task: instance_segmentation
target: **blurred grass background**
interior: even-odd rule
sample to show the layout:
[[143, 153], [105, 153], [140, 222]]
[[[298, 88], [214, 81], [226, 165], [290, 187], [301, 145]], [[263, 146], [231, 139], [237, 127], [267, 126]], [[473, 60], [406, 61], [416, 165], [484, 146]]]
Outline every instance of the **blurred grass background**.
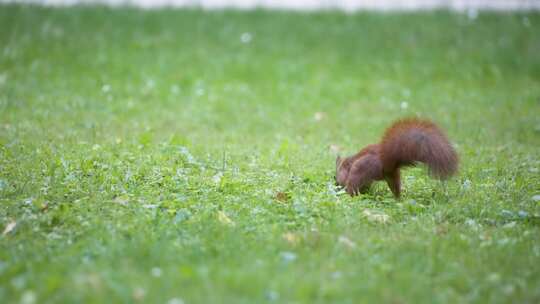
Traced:
[[[0, 297], [10, 302], [43, 303], [76, 302], [226, 303], [281, 302], [291, 303], [426, 302], [537, 302], [540, 298], [539, 178], [540, 110], [540, 15], [536, 13], [484, 13], [474, 16], [443, 11], [416, 13], [296, 13], [281, 11], [216, 11], [88, 7], [52, 8], [3, 4], [0, 9], [0, 227], [15, 226], [0, 237]], [[376, 141], [393, 119], [413, 115], [434, 119], [447, 131], [461, 155], [461, 174], [445, 185], [429, 179], [422, 168], [404, 171], [404, 199], [395, 201], [385, 185], [377, 185], [369, 195], [354, 199], [336, 193], [333, 187], [334, 154], [329, 146], [347, 154]], [[388, 223], [379, 223], [370, 213], [388, 216]]]

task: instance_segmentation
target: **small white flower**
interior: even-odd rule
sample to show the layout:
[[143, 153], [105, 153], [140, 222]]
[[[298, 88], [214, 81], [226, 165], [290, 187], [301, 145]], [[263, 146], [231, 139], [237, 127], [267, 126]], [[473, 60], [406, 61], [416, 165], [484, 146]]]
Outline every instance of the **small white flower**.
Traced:
[[409, 105], [407, 101], [402, 101], [400, 104], [400, 108], [403, 110], [406, 110], [407, 109]]
[[319, 121], [320, 121], [325, 117], [325, 113], [321, 112], [316, 112], [314, 115], [314, 120], [318, 122]]
[[145, 83], [145, 85], [146, 89], [151, 90], [155, 88], [155, 80], [153, 79], [147, 79]]
[[463, 190], [469, 190], [471, 187], [472, 186], [472, 182], [468, 179], [467, 179], [463, 182], [462, 186]]
[[497, 241], [497, 243], [501, 246], [503, 246], [508, 244], [512, 241], [508, 238], [504, 238]]
[[275, 301], [279, 299], [279, 294], [277, 292], [273, 291], [268, 291], [266, 294], [266, 298], [270, 301]]
[[287, 251], [285, 251], [280, 253], [280, 256], [283, 261], [287, 263], [295, 261], [297, 259], [297, 255], [295, 253]]
[[242, 33], [240, 39], [242, 43], [246, 44], [251, 42], [252, 38], [252, 34], [248, 32], [244, 32], [246, 33]]
[[170, 89], [170, 92], [175, 95], [176, 95], [180, 92], [180, 88], [179, 86], [175, 84], [176, 85], [172, 85]]
[[184, 301], [182, 299], [178, 298], [174, 298], [170, 299], [167, 303], [168, 304], [184, 304]]
[[31, 304], [36, 303], [36, 295], [33, 291], [29, 290], [28, 290], [24, 292], [21, 298], [21, 304]]
[[108, 84], [104, 84], [106, 85], [103, 85], [101, 89], [103, 93], [107, 93], [111, 91], [111, 86]]
[[137, 301], [142, 301], [144, 298], [146, 294], [146, 290], [145, 289], [141, 287], [138, 287], [134, 289], [132, 294], [133, 298]]
[[513, 293], [514, 293], [515, 289], [515, 287], [513, 285], [509, 284], [505, 286], [504, 286], [502, 290], [504, 294], [509, 295]]
[[466, 220], [465, 223], [466, 224], [469, 226], [474, 227], [477, 225], [476, 221], [473, 221], [475, 220], [469, 218], [469, 219]]
[[529, 18], [527, 17], [523, 17], [522, 20], [522, 24], [526, 27], [530, 27], [531, 24]]
[[518, 212], [518, 216], [521, 218], [527, 218], [528, 216], [528, 212], [524, 211], [525, 210], [521, 210], [519, 211]]
[[196, 160], [186, 147], [181, 146], [180, 148], [179, 146], [179, 152], [182, 156], [186, 158], [186, 161], [190, 164], [196, 165], [198, 164]]
[[342, 277], [342, 272], [338, 271], [336, 271], [332, 273], [331, 276], [332, 279], [336, 280]]
[[212, 179], [212, 180], [215, 184], [219, 184], [221, 181], [223, 175], [222, 172], [219, 172], [213, 176]]
[[467, 11], [467, 16], [469, 20], [473, 20], [477, 19], [478, 15], [478, 11], [475, 9], [470, 9], [468, 10]]
[[497, 273], [491, 273], [487, 278], [488, 281], [493, 282], [498, 282], [501, 278], [501, 276]]
[[511, 221], [513, 222], [510, 222], [504, 225], [503, 228], [510, 229], [516, 226], [516, 222], [515, 221]]

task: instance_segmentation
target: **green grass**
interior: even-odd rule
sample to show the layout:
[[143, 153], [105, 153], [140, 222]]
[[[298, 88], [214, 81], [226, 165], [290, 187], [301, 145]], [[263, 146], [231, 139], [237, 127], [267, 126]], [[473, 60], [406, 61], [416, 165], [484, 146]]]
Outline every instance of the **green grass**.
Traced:
[[[13, 227], [0, 236], [0, 303], [176, 303], [323, 303], [538, 303], [540, 299], [540, 203], [532, 198], [540, 193], [540, 13], [482, 13], [473, 21], [464, 14], [441, 12], [407, 14], [250, 12], [227, 11], [106, 9], [101, 7], [43, 8], [32, 6], [2, 5], [0, 9], [0, 232]], [[377, 140], [393, 119], [417, 114], [438, 121], [456, 144], [461, 160], [459, 175], [445, 184], [429, 179], [423, 167], [403, 171], [403, 199], [395, 200], [384, 183], [376, 186], [369, 194], [354, 198], [335, 192], [333, 181], [335, 156], [328, 147], [337, 144], [346, 155]], [[366, 212], [389, 215], [385, 224], [370, 220]], [[243, 44], [241, 34], [250, 32], [252, 40]]]

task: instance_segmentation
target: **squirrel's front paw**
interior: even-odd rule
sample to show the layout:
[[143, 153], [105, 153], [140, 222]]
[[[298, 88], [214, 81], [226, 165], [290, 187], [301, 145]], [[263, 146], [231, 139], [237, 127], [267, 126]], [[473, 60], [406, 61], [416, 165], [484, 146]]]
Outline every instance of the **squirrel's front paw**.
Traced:
[[348, 184], [346, 187], [346, 192], [352, 197], [353, 197], [359, 194], [359, 192], [357, 188], [352, 186], [353, 185]]

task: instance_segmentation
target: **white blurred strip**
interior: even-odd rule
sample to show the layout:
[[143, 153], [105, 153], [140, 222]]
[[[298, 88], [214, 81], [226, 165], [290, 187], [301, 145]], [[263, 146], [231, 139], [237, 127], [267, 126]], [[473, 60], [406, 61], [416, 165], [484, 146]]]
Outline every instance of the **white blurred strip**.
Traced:
[[207, 9], [218, 9], [227, 8], [246, 9], [263, 8], [297, 10], [315, 10], [336, 9], [350, 12], [364, 10], [386, 11], [391, 10], [420, 10], [447, 9], [459, 11], [470, 10], [540, 10], [540, 0], [332, 0], [292, 0], [288, 1], [282, 0], [0, 0], [0, 3], [34, 3], [55, 6], [66, 6], [80, 4], [104, 4], [113, 6], [128, 5], [145, 8], [174, 7], [199, 7]]

